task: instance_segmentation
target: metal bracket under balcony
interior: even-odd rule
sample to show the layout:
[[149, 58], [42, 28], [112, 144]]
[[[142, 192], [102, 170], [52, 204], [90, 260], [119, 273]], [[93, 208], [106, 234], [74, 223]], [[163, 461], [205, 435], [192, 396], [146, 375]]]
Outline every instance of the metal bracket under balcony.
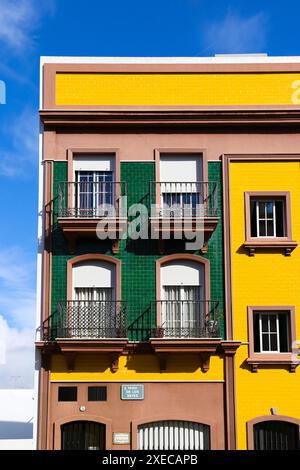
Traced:
[[201, 365], [203, 372], [208, 372], [210, 365], [210, 359], [211, 355], [215, 354], [221, 343], [219, 312], [219, 301], [199, 301], [177, 300], [171, 301], [167, 300], [165, 301], [157, 301], [151, 302], [152, 318], [155, 314], [158, 326], [153, 332], [153, 337], [149, 339], [151, 345], [158, 357], [161, 371], [166, 370], [166, 362], [169, 353], [195, 353], [199, 355]]
[[118, 240], [122, 238], [127, 229], [127, 210], [125, 197], [126, 195], [126, 183], [102, 181], [96, 182], [82, 181], [80, 182], [62, 182], [58, 184], [58, 222], [64, 234], [69, 242], [70, 250], [75, 251], [76, 242], [78, 238], [94, 237], [100, 240], [111, 240], [113, 243], [113, 252], [119, 252]]
[[216, 182], [150, 182], [150, 200], [152, 204], [150, 221], [151, 225], [151, 233], [160, 240], [161, 251], [165, 250], [163, 244], [169, 239], [178, 239], [193, 240], [193, 235], [200, 239], [203, 253], [207, 252], [209, 239], [216, 228], [219, 220], [218, 201], [218, 186]]
[[65, 356], [67, 364], [69, 370], [73, 370], [75, 366], [75, 360], [78, 353], [105, 353], [109, 355], [111, 366], [111, 371], [114, 372], [118, 369], [118, 363], [119, 357], [127, 346], [128, 342], [126, 312], [126, 304], [119, 301], [68, 301], [59, 303], [57, 311], [49, 317], [43, 324], [43, 343], [41, 346], [46, 354], [53, 349], [54, 342], [57, 350]]

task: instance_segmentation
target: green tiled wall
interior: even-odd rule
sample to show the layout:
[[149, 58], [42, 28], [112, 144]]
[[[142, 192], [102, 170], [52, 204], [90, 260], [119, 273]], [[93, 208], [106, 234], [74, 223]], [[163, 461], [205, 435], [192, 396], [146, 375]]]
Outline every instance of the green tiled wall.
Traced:
[[[143, 339], [135, 336], [135, 329], [145, 328], [149, 327], [150, 302], [155, 300], [155, 261], [162, 256], [158, 251], [158, 243], [154, 240], [133, 240], [129, 239], [120, 241], [120, 252], [116, 255], [112, 255], [110, 242], [105, 243], [100, 241], [77, 243], [77, 254], [69, 255], [68, 246], [56, 222], [57, 214], [57, 182], [67, 180], [67, 167], [66, 162], [54, 162], [54, 202], [53, 235], [52, 282], [52, 313], [56, 310], [58, 301], [66, 299], [66, 264], [68, 259], [83, 253], [102, 253], [118, 257], [122, 262], [122, 300], [127, 301], [128, 323], [132, 329], [132, 339]], [[149, 207], [149, 182], [155, 180], [155, 169], [154, 162], [122, 162], [121, 167], [121, 181], [127, 182], [128, 208], [134, 203], [141, 203]], [[210, 239], [208, 252], [205, 256], [210, 260], [211, 280], [211, 300], [219, 300], [222, 314], [224, 301], [223, 266], [223, 231], [222, 216], [215, 232]], [[208, 167], [209, 181], [219, 181], [218, 199], [221, 217], [222, 204], [221, 177], [221, 162], [209, 162]], [[166, 254], [179, 252], [178, 244], [166, 243]], [[155, 314], [153, 310], [151, 324], [153, 328]]]

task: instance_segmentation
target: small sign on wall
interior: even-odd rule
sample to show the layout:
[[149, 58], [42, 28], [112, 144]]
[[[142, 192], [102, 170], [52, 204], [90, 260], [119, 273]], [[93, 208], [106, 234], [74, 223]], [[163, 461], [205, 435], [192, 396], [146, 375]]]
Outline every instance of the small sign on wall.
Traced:
[[113, 435], [113, 444], [130, 444], [130, 433], [120, 433], [114, 432]]
[[125, 384], [127, 385], [121, 385], [121, 399], [124, 400], [143, 400], [144, 398], [144, 385], [142, 384], [129, 385]]

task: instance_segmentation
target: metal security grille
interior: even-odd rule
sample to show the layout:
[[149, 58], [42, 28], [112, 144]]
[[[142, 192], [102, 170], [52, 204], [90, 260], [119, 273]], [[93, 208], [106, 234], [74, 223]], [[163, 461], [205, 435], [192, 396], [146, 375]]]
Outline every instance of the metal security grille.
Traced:
[[299, 427], [295, 424], [287, 422], [281, 421], [267, 421], [254, 425], [254, 450], [299, 450]]
[[126, 309], [125, 305], [117, 301], [80, 301], [70, 301], [59, 303], [58, 308], [58, 314], [56, 332], [53, 333], [59, 338], [123, 338], [127, 337], [126, 316]]
[[170, 300], [164, 301], [155, 301], [151, 302], [151, 308], [153, 319], [158, 317], [162, 320], [160, 324], [152, 334], [154, 337], [177, 338], [220, 338], [220, 325], [219, 302], [215, 301]]
[[65, 424], [61, 427], [61, 433], [62, 439], [61, 446], [62, 450], [105, 450], [105, 425], [100, 423], [91, 422], [85, 421], [77, 421]]
[[210, 431], [209, 426], [193, 422], [185, 421], [170, 420], [166, 421], [161, 421], [144, 424], [138, 427], [138, 446], [140, 450], [208, 450], [210, 447]]
[[150, 182], [150, 199], [152, 202], [157, 201], [159, 205], [153, 210], [152, 217], [178, 218], [187, 217], [218, 217], [217, 189], [217, 182]]
[[112, 181], [110, 172], [106, 172], [106, 174], [99, 174], [91, 173], [91, 175], [81, 175], [79, 181], [75, 182], [60, 182], [58, 185], [58, 213], [59, 217], [68, 218], [91, 218], [114, 217], [122, 217], [126, 215], [125, 209], [122, 205], [122, 196], [126, 196], [126, 183]]

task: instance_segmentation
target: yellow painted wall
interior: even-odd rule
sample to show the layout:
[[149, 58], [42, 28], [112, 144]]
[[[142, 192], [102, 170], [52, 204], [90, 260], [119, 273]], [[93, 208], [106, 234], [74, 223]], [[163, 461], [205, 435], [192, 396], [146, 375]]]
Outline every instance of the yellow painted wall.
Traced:
[[[300, 164], [296, 162], [255, 162], [251, 163], [233, 162], [230, 165], [230, 199], [232, 242], [232, 273], [234, 338], [245, 342], [248, 341], [247, 322], [247, 306], [271, 305], [294, 305], [296, 313], [296, 335], [300, 340], [300, 246], [293, 251], [290, 257], [286, 257], [280, 250], [275, 253], [261, 253], [257, 251], [254, 257], [238, 252], [245, 239], [244, 200], [244, 191], [273, 190], [290, 191], [291, 197], [292, 238], [300, 243]], [[300, 403], [299, 399], [300, 381], [300, 366], [296, 369], [296, 373], [291, 373], [283, 368], [271, 367], [267, 369], [259, 368], [257, 373], [252, 373], [242, 366], [248, 355], [248, 347], [244, 344], [238, 351], [236, 357], [236, 384], [238, 449], [246, 449], [246, 422], [254, 418], [264, 415], [270, 415], [270, 407], [278, 408], [278, 414], [300, 418]]]
[[232, 105], [284, 105], [300, 103], [300, 73], [293, 73], [229, 74], [216, 73], [208, 74], [199, 74], [171, 73], [167, 74], [157, 73], [150, 74], [144, 73], [118, 73], [114, 74], [106, 73], [56, 73], [56, 105], [77, 105], [81, 106], [114, 105], [137, 105], [141, 106], [154, 105], [209, 105], [213, 106]]
[[119, 362], [119, 370], [114, 373], [110, 373], [108, 356], [104, 354], [95, 356], [86, 354], [81, 354], [76, 359], [75, 370], [71, 372], [67, 371], [65, 360], [62, 355], [56, 355], [52, 357], [51, 372], [51, 381], [58, 381], [128, 381], [206, 381], [223, 380], [223, 359], [213, 356], [211, 359], [209, 372], [203, 373], [199, 367], [199, 355], [171, 354], [167, 362], [167, 368], [166, 372], [160, 373], [157, 358], [153, 355], [145, 355], [121, 356]]

